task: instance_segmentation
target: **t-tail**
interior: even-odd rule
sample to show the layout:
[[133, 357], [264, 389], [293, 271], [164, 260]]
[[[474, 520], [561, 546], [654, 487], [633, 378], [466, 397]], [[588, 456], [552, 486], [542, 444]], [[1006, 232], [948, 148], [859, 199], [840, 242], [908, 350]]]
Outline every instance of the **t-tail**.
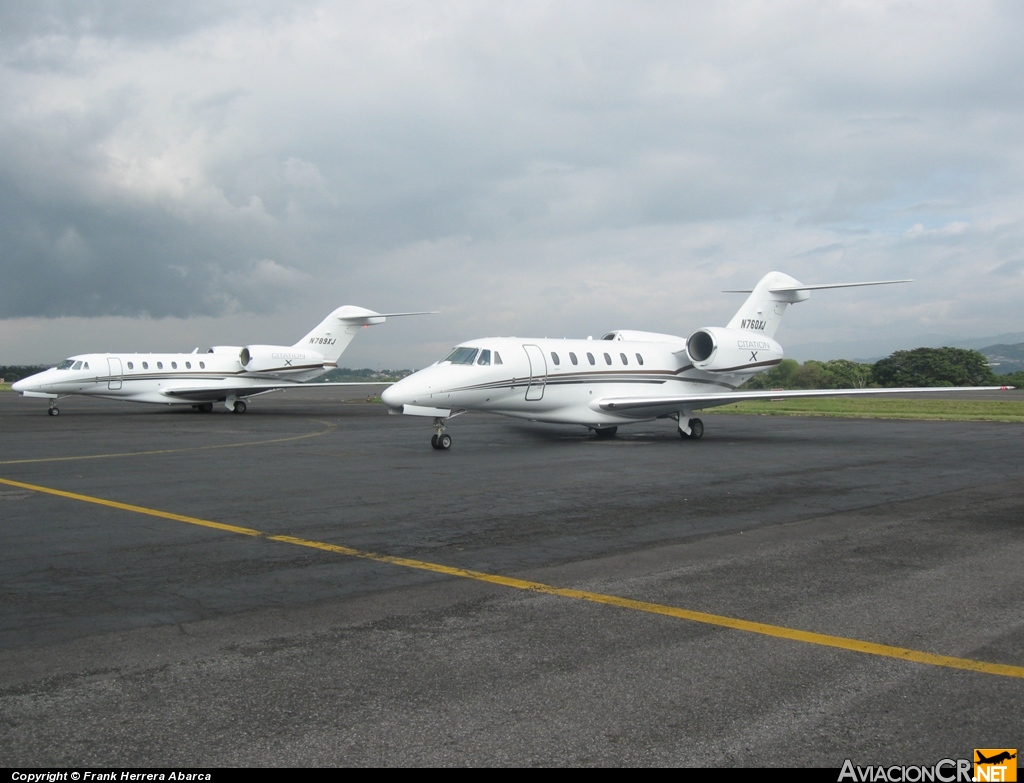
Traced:
[[727, 293], [749, 293], [750, 295], [728, 324], [726, 328], [757, 332], [769, 337], [774, 337], [788, 305], [804, 301], [808, 299], [812, 290], [853, 287], [911, 282], [910, 280], [895, 280], [826, 284], [805, 285], [788, 275], [777, 271], [773, 271], [764, 276], [752, 290], [727, 291]]
[[296, 349], [312, 349], [323, 356], [325, 365], [334, 364], [362, 328], [383, 323], [389, 317], [430, 314], [429, 312], [390, 313], [382, 314], [359, 306], [346, 305], [336, 309], [319, 324], [292, 347]]

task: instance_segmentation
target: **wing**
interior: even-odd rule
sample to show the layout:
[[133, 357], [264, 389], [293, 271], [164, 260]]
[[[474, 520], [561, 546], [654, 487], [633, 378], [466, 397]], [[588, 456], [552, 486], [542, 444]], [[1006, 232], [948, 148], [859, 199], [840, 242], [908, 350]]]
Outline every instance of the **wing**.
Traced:
[[262, 383], [254, 382], [243, 384], [231, 383], [230, 378], [219, 384], [182, 386], [164, 389], [162, 393], [166, 396], [177, 399], [198, 402], [222, 402], [229, 396], [245, 398], [277, 391], [299, 389], [305, 390], [329, 387], [348, 386], [379, 386], [388, 385], [392, 382], [327, 382], [321, 383], [309, 382], [305, 383], [280, 381]]
[[868, 389], [802, 390], [759, 390], [720, 392], [669, 397], [632, 397], [602, 398], [589, 403], [592, 409], [618, 414], [627, 417], [645, 418], [665, 416], [683, 410], [692, 411], [750, 400], [778, 400], [799, 398], [882, 395], [914, 393], [940, 393], [971, 391], [994, 391], [1014, 388], [1003, 386], [981, 387], [872, 388]]

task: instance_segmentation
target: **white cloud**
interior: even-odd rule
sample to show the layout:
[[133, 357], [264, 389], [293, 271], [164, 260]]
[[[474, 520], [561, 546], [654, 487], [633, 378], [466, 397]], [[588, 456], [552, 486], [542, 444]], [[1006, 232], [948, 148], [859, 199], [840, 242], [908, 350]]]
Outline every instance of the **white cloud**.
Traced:
[[734, 301], [717, 290], [750, 285], [771, 267], [810, 281], [915, 276], [914, 286], [804, 305], [787, 318], [782, 340], [839, 339], [850, 329], [911, 335], [928, 328], [991, 335], [1015, 329], [1021, 289], [1023, 84], [1004, 76], [1021, 71], [1024, 10], [999, 3], [574, 3], [290, 4], [180, 3], [172, 7], [94, 0], [0, 11], [5, 47], [1, 54], [0, 241], [3, 245], [0, 319], [64, 315], [89, 318], [162, 316], [232, 318], [278, 310], [283, 330], [307, 327], [308, 314], [348, 301], [379, 309], [445, 307], [447, 315], [408, 333], [389, 324], [372, 348], [396, 363], [424, 363], [441, 343], [497, 332], [588, 333], [620, 326], [682, 332], [727, 317]]

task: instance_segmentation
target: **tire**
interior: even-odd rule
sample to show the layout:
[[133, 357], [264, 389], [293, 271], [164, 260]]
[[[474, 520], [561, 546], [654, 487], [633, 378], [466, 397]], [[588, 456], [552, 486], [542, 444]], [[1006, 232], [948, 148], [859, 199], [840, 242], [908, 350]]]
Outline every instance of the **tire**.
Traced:
[[432, 448], [437, 449], [439, 448], [438, 443], [438, 435], [435, 433], [431, 438], [431, 444]]
[[245, 402], [241, 400], [236, 401], [233, 407], [233, 412], [236, 414], [243, 414], [247, 411], [247, 406]]
[[450, 435], [446, 434], [441, 434], [437, 439], [437, 448], [440, 450], [449, 450], [452, 444], [452, 439]]
[[59, 416], [59, 409], [55, 407], [51, 407], [48, 411], [48, 415], [53, 416]]
[[610, 439], [615, 437], [617, 432], [617, 426], [611, 426], [613, 427], [597, 428], [594, 430], [595, 434], [598, 439]]
[[699, 440], [703, 437], [704, 431], [704, 426], [702, 420], [698, 418], [694, 418], [689, 421], [690, 430], [691, 428], [690, 439]]

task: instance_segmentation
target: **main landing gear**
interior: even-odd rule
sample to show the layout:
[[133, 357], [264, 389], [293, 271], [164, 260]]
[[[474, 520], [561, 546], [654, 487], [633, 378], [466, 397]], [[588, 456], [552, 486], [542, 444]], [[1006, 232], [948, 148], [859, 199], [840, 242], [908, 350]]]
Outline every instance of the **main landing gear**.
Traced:
[[435, 433], [431, 439], [431, 445], [436, 450], [449, 450], [453, 442], [451, 436], [445, 433], [446, 419], [439, 417], [434, 418]]
[[698, 418], [691, 418], [688, 420], [689, 434], [681, 427], [678, 430], [680, 437], [684, 439], [700, 440], [704, 433], [704, 426], [702, 420]]
[[213, 408], [213, 403], [205, 403], [201, 404], [197, 404], [192, 406], [193, 410], [197, 412], [203, 413], [207, 413], [212, 412]]

